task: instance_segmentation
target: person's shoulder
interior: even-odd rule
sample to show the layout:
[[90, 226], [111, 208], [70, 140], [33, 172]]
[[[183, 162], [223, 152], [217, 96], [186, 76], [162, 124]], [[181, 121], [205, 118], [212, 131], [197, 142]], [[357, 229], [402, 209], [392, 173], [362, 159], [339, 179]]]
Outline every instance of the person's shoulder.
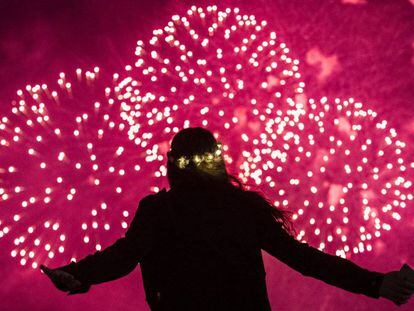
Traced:
[[163, 196], [165, 196], [167, 192], [166, 188], [162, 188], [161, 190], [156, 193], [152, 193], [145, 196], [140, 200], [139, 204], [139, 208], [152, 207], [159, 205], [158, 203], [162, 200]]
[[253, 204], [263, 200], [263, 197], [257, 192], [253, 190], [245, 189], [241, 190], [237, 189], [236, 194], [236, 195], [246, 203], [253, 203]]
[[271, 209], [270, 208], [270, 203], [266, 198], [263, 193], [259, 191], [252, 189], [254, 190], [245, 190], [241, 192], [240, 197], [243, 203], [242, 204], [247, 208], [245, 209], [253, 213], [254, 215], [259, 214], [268, 214]]
[[158, 218], [158, 215], [160, 215], [160, 207], [162, 206], [161, 201], [162, 197], [166, 192], [165, 188], [162, 189], [162, 190], [156, 193], [152, 193], [145, 196], [139, 201], [138, 208], [137, 208], [135, 213], [136, 217], [148, 219], [154, 219]]

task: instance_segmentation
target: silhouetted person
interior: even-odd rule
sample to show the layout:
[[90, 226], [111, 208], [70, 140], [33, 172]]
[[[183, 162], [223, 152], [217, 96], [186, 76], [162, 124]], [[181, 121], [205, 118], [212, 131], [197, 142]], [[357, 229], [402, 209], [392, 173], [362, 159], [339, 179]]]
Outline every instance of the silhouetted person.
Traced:
[[258, 192], [245, 189], [238, 179], [227, 173], [221, 152], [221, 146], [209, 131], [198, 127], [184, 129], [175, 135], [168, 153], [167, 172], [170, 190], [163, 189], [156, 194], [149, 195], [141, 199], [134, 218], [124, 236], [107, 248], [81, 260], [56, 269], [41, 268], [52, 280], [57, 288], [70, 294], [86, 293], [92, 285], [117, 279], [129, 274], [140, 262], [147, 302], [152, 310], [270, 310], [265, 281], [265, 272], [261, 253], [262, 249], [305, 276], [309, 276], [354, 293], [359, 293], [373, 298], [386, 297], [398, 305], [406, 302], [414, 289], [414, 278], [405, 278], [397, 271], [382, 273], [367, 270], [346, 259], [325, 253], [295, 239], [291, 234], [293, 229], [286, 211], [278, 210]]

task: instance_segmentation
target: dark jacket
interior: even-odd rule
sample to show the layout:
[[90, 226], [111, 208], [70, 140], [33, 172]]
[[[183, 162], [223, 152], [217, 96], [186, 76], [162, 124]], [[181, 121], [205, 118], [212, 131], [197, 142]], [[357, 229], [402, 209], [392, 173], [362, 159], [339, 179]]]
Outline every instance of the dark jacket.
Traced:
[[270, 310], [265, 281], [265, 272], [261, 253], [262, 249], [305, 276], [309, 276], [354, 293], [358, 293], [375, 298], [379, 298], [379, 290], [384, 274], [365, 269], [346, 259], [325, 253], [304, 243], [298, 241], [285, 231], [274, 219], [261, 200], [247, 192], [243, 195], [234, 195], [230, 193], [225, 197], [218, 197], [198, 189], [173, 189], [168, 191], [164, 188], [159, 193], [146, 196], [140, 202], [134, 218], [124, 237], [120, 238], [111, 246], [79, 261], [59, 268], [74, 275], [84, 286], [78, 292], [87, 292], [91, 285], [113, 280], [129, 274], [140, 262], [147, 302], [152, 310]]

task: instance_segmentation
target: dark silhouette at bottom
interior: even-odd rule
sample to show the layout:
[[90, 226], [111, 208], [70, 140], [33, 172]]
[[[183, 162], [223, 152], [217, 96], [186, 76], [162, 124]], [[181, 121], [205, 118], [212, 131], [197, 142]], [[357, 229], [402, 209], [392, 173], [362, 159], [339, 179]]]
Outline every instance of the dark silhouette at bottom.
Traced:
[[167, 156], [167, 176], [171, 189], [148, 195], [142, 199], [126, 233], [112, 245], [81, 260], [55, 269], [50, 269], [42, 265], [41, 269], [48, 275], [57, 288], [71, 295], [88, 292], [91, 286], [123, 277], [135, 269], [138, 263], [141, 267], [147, 303], [154, 310], [271, 310], [266, 289], [265, 274], [261, 250], [264, 250], [303, 275], [312, 277], [350, 292], [362, 294], [374, 298], [384, 297], [399, 305], [407, 302], [414, 290], [414, 273], [406, 266], [403, 271], [384, 273], [367, 270], [346, 259], [325, 253], [295, 239], [292, 235], [294, 230], [287, 212], [276, 208], [258, 191], [249, 190], [235, 177], [227, 173], [221, 150], [221, 145], [210, 132], [202, 128], [188, 128], [176, 133]]

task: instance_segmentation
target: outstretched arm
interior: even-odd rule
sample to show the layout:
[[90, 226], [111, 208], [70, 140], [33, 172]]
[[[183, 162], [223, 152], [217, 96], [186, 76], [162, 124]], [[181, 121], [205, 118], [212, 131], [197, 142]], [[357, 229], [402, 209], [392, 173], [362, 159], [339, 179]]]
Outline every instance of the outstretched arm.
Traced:
[[261, 210], [258, 225], [259, 235], [261, 239], [262, 249], [286, 264], [303, 275], [312, 277], [334, 286], [344, 289], [351, 292], [363, 294], [370, 297], [379, 298], [379, 290], [385, 274], [378, 272], [370, 271], [359, 266], [349, 260], [323, 252], [297, 240], [285, 231], [277, 221], [268, 213]]
[[151, 208], [151, 195], [142, 199], [136, 212], [134, 218], [125, 234], [125, 236], [119, 239], [113, 244], [102, 251], [98, 251], [93, 254], [87, 256], [78, 262], [71, 262], [70, 264], [52, 270], [65, 272], [71, 275], [83, 285], [76, 290], [71, 290], [71, 294], [87, 292], [91, 285], [106, 282], [120, 278], [130, 273], [136, 267], [138, 263], [149, 251], [154, 243], [155, 237], [154, 226], [153, 222], [155, 217], [153, 208]]

